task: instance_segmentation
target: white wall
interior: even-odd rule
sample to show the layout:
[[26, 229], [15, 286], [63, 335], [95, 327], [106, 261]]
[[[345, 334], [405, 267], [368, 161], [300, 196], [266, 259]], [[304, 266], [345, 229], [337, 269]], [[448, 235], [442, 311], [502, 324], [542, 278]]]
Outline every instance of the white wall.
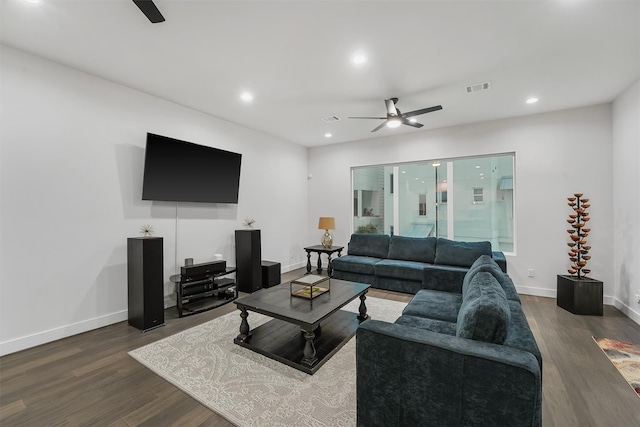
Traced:
[[[219, 252], [233, 265], [234, 253], [233, 234], [247, 216], [255, 218], [262, 233], [262, 258], [282, 262], [283, 272], [304, 265], [307, 257], [301, 247], [317, 240], [322, 232], [316, 229], [318, 216], [336, 216], [335, 244], [347, 244], [351, 230], [350, 167], [509, 152], [516, 152], [516, 226], [517, 254], [508, 257], [509, 271], [520, 292], [555, 297], [555, 276], [567, 270], [565, 219], [570, 211], [564, 199], [575, 192], [584, 192], [591, 200], [592, 276], [604, 280], [606, 301], [617, 305], [638, 322], [638, 307], [633, 299], [640, 280], [639, 196], [639, 84], [634, 85], [612, 105], [606, 105], [367, 140], [351, 143], [307, 149], [9, 48], [1, 47], [0, 159], [0, 355], [126, 319], [126, 238], [137, 236], [140, 226], [150, 223], [164, 240], [165, 280], [187, 256], [203, 263]], [[175, 203], [146, 202], [140, 201], [145, 137], [148, 131], [244, 154], [239, 205], [179, 204], [177, 222]], [[172, 285], [165, 281], [166, 305], [172, 304]], [[535, 278], [525, 277], [528, 268], [535, 268]]]
[[[152, 224], [156, 235], [164, 237], [165, 303], [171, 306], [173, 287], [168, 278], [188, 256], [201, 263], [212, 259], [214, 253], [221, 253], [231, 266], [235, 264], [234, 230], [241, 228], [245, 217], [256, 218], [255, 228], [262, 229], [262, 258], [281, 262], [284, 271], [304, 265], [307, 257], [302, 248], [307, 242], [308, 223], [307, 208], [307, 149], [189, 109], [7, 47], [2, 47], [1, 53], [0, 184], [0, 353], [4, 354], [126, 319], [127, 313], [126, 238], [138, 236], [141, 225]], [[142, 173], [146, 132], [151, 132], [244, 154], [238, 205], [180, 203], [176, 222], [176, 203], [141, 201]]]
[[[565, 274], [569, 264], [567, 253], [568, 249], [567, 217], [570, 211], [565, 198], [577, 192], [582, 192], [591, 199], [591, 234], [588, 241], [592, 247], [590, 264], [591, 276], [604, 281], [606, 302], [611, 303], [614, 295], [612, 217], [611, 105], [607, 104], [590, 107], [434, 130], [430, 130], [337, 145], [311, 148], [309, 170], [313, 177], [310, 183], [309, 214], [311, 219], [321, 214], [336, 216], [335, 244], [346, 244], [349, 240], [351, 219], [350, 168], [356, 166], [459, 157], [511, 152], [516, 152], [515, 203], [517, 254], [508, 258], [508, 270], [520, 293], [556, 297], [556, 275]], [[534, 269], [535, 277], [527, 278], [527, 269]]]
[[613, 268], [615, 280], [615, 306], [640, 324], [640, 307], [636, 295], [640, 294], [640, 171], [640, 80], [613, 102], [613, 183], [614, 205], [613, 214], [614, 230], [614, 263]]

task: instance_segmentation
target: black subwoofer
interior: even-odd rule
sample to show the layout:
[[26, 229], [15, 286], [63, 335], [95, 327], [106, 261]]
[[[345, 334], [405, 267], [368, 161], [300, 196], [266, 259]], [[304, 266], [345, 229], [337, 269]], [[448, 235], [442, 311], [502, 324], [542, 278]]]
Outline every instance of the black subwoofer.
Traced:
[[281, 283], [281, 263], [269, 261], [261, 260], [262, 276], [262, 288], [268, 288], [277, 285]]

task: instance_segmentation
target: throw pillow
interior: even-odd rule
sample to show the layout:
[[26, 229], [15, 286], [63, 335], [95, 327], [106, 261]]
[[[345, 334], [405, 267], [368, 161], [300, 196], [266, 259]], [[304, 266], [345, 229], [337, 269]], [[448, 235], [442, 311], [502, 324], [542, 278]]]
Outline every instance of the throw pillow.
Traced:
[[468, 286], [467, 296], [463, 296], [463, 301], [458, 315], [456, 327], [456, 336], [464, 338], [499, 344], [503, 344], [506, 338], [511, 312], [503, 289], [490, 272], [478, 272]]
[[348, 247], [348, 254], [351, 255], [366, 256], [380, 258], [386, 258], [389, 250], [389, 235], [361, 234], [352, 234]]
[[432, 237], [420, 238], [397, 236], [391, 236], [389, 246], [389, 251], [388, 258], [391, 259], [420, 262], [433, 264], [435, 259], [436, 243], [436, 238]]

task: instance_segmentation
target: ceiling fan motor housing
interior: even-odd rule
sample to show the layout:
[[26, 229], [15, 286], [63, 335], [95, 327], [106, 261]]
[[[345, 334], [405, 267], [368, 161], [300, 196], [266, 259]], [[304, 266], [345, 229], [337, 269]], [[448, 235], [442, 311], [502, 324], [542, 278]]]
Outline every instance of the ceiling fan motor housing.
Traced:
[[408, 119], [415, 116], [432, 112], [442, 110], [442, 106], [440, 105], [435, 106], [412, 111], [403, 114], [396, 106], [399, 98], [393, 98], [385, 99], [385, 104], [387, 111], [386, 117], [348, 117], [351, 119], [381, 119], [386, 121], [374, 129], [370, 132], [375, 132], [385, 126], [392, 128], [398, 127], [402, 124], [417, 128], [423, 127], [423, 125], [413, 120]]

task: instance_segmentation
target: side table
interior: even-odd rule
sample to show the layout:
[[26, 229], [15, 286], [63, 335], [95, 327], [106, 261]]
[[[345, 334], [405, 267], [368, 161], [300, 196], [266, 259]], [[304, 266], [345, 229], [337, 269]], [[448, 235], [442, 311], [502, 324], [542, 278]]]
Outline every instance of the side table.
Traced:
[[331, 258], [333, 254], [337, 252], [339, 258], [344, 246], [332, 246], [328, 248], [321, 245], [315, 245], [313, 246], [305, 247], [304, 249], [307, 253], [307, 273], [311, 273], [311, 253], [314, 252], [318, 254], [317, 268], [317, 272], [320, 273], [322, 272], [322, 263], [321, 256], [323, 253], [328, 255], [328, 262], [327, 271], [329, 276], [332, 276]]

